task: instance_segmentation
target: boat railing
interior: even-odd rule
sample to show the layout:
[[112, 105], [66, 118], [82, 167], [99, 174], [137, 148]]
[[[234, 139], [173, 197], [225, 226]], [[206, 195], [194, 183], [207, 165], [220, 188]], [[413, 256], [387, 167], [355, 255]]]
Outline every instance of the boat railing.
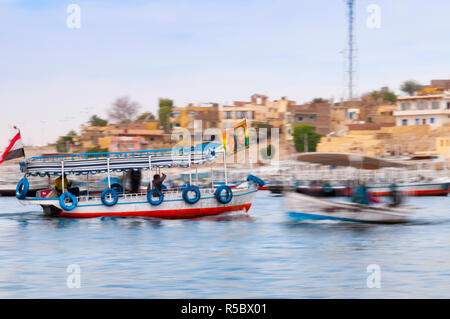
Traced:
[[33, 162], [35, 161], [46, 162], [57, 162], [71, 160], [101, 159], [112, 158], [133, 158], [140, 157], [159, 156], [182, 155], [191, 153], [194, 154], [201, 154], [210, 149], [215, 151], [218, 147], [218, 143], [202, 143], [204, 144], [199, 144], [189, 147], [176, 147], [168, 149], [145, 150], [137, 151], [111, 152], [88, 153], [68, 154], [61, 154], [47, 155], [32, 157], [26, 160]]
[[[138, 201], [146, 200], [147, 192], [143, 192], [139, 193], [119, 193], [119, 200], [140, 200]], [[183, 190], [179, 188], [171, 188], [163, 191], [164, 197], [166, 199], [178, 199], [182, 198]], [[94, 195], [90, 194], [88, 195], [84, 195], [78, 196], [78, 202], [98, 201], [102, 200], [101, 199], [101, 195]], [[206, 195], [214, 195], [216, 188], [200, 188], [200, 193], [202, 197]]]

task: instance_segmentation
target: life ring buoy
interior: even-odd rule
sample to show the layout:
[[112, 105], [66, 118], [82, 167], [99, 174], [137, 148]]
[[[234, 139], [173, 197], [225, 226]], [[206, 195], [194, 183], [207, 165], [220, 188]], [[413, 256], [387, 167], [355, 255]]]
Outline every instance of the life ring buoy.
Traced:
[[[116, 190], [112, 188], [107, 188], [102, 192], [101, 197], [101, 199], [102, 203], [106, 206], [112, 206], [116, 204], [118, 200], [118, 194]], [[111, 197], [108, 195], [112, 195], [112, 199], [108, 198]]]
[[259, 187], [260, 187], [264, 186], [265, 182], [259, 178], [253, 175], [248, 175], [247, 180], [248, 181], [252, 181], [257, 183]]
[[[77, 206], [77, 199], [74, 195], [69, 192], [65, 192], [60, 196], [59, 201], [59, 203], [62, 209], [66, 211], [70, 211], [76, 208]], [[72, 203], [71, 205], [67, 205], [65, 202], [66, 197], [68, 197], [71, 199]]]
[[121, 193], [123, 193], [123, 186], [117, 183], [111, 185], [111, 189], [115, 190], [118, 194]]
[[26, 196], [28, 192], [29, 188], [29, 183], [27, 179], [26, 178], [22, 178], [18, 183], [16, 189], [16, 197], [19, 199], [24, 199]]
[[[164, 196], [160, 190], [156, 189], [152, 189], [147, 192], [147, 200], [151, 205], [155, 205], [155, 206], [160, 204], [163, 202]], [[154, 194], [157, 194], [158, 196], [158, 200], [154, 200], [153, 197]]]
[[[222, 185], [218, 187], [215, 192], [215, 196], [218, 201], [223, 204], [226, 204], [230, 202], [233, 196], [232, 192], [229, 186], [225, 185]], [[226, 192], [226, 196], [224, 197], [222, 194], [223, 190], [224, 191]]]
[[[183, 198], [186, 202], [190, 204], [194, 204], [198, 202], [200, 198], [200, 191], [198, 187], [194, 185], [188, 185], [183, 191], [183, 195], [182, 193]], [[189, 196], [189, 192], [193, 192], [195, 193], [195, 197], [194, 198], [190, 198]]]

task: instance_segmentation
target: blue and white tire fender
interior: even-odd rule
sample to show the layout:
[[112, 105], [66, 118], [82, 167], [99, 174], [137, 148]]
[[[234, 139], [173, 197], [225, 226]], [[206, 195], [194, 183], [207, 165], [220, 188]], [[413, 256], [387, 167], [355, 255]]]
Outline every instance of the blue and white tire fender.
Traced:
[[107, 188], [102, 192], [101, 197], [101, 199], [102, 203], [106, 206], [112, 206], [116, 204], [118, 200], [118, 194], [116, 190], [112, 188]]
[[[154, 189], [152, 189], [147, 192], [147, 200], [150, 204], [155, 206], [160, 204], [163, 202], [164, 198], [164, 196], [160, 190]], [[158, 199], [156, 201], [153, 197], [154, 193], [158, 195]]]
[[[232, 192], [229, 186], [225, 185], [222, 185], [218, 187], [215, 192], [215, 196], [218, 201], [223, 204], [226, 204], [230, 202], [233, 196]], [[225, 191], [225, 196], [222, 195], [222, 192]]]
[[[188, 203], [190, 204], [194, 204], [198, 202], [200, 198], [200, 191], [198, 187], [194, 185], [189, 185], [185, 188], [184, 189], [182, 195], [184, 200]], [[190, 191], [195, 193], [195, 197], [191, 198], [189, 196]]]
[[29, 188], [29, 183], [27, 179], [26, 178], [22, 178], [18, 183], [16, 189], [16, 197], [19, 199], [24, 199], [26, 196], [28, 192]]
[[[61, 207], [64, 211], [70, 211], [76, 208], [78, 203], [77, 200], [76, 196], [75, 196], [69, 192], [65, 192], [60, 196], [59, 201], [59, 203]], [[65, 200], [67, 197], [71, 199], [71, 203], [69, 206], [65, 201]]]
[[253, 175], [248, 175], [247, 180], [248, 181], [252, 181], [258, 184], [259, 188], [260, 187], [264, 186], [265, 182], [259, 178]]

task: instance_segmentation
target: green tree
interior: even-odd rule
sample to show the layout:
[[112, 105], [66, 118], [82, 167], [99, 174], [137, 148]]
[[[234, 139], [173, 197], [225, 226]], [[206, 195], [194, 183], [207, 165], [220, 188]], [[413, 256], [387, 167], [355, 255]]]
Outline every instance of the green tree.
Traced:
[[90, 126], [94, 126], [99, 127], [107, 126], [108, 124], [107, 120], [101, 118], [96, 115], [93, 115], [88, 122]]
[[314, 98], [312, 101], [312, 103], [328, 103], [328, 100], [326, 99], [324, 99], [320, 97], [318, 98]]
[[57, 141], [56, 146], [57, 151], [60, 152], [68, 152], [68, 145], [73, 143], [73, 137], [75, 137], [78, 135], [77, 134], [74, 130], [70, 130], [65, 136], [60, 136]]
[[165, 98], [160, 98], [159, 101], [159, 107], [158, 114], [160, 123], [166, 133], [170, 132], [170, 120], [169, 122], [171, 112], [174, 105], [173, 100]]
[[409, 94], [410, 95], [412, 95], [419, 90], [420, 90], [421, 86], [419, 83], [413, 80], [404, 81], [400, 88], [401, 90], [402, 91]]
[[387, 102], [394, 103], [397, 101], [397, 95], [395, 93], [388, 91], [389, 92], [384, 92], [383, 95], [383, 100]]
[[149, 112], [145, 112], [143, 113], [137, 117], [137, 120], [146, 121], [151, 120], [155, 120], [155, 115], [153, 113]]
[[[305, 125], [294, 126], [292, 135], [294, 139], [295, 148], [297, 152], [305, 152], [306, 149], [309, 152], [315, 152], [317, 145], [320, 141], [321, 135], [315, 132], [313, 126], [304, 124]], [[305, 140], [307, 143], [307, 147], [305, 147]]]

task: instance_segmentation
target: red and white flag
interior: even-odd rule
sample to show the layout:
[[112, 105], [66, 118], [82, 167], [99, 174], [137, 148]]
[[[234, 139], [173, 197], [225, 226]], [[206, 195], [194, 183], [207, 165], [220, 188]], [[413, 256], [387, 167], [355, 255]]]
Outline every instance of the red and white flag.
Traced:
[[5, 150], [0, 156], [0, 164], [4, 162], [5, 161], [25, 156], [24, 149], [20, 133], [20, 130], [13, 138], [8, 146]]

